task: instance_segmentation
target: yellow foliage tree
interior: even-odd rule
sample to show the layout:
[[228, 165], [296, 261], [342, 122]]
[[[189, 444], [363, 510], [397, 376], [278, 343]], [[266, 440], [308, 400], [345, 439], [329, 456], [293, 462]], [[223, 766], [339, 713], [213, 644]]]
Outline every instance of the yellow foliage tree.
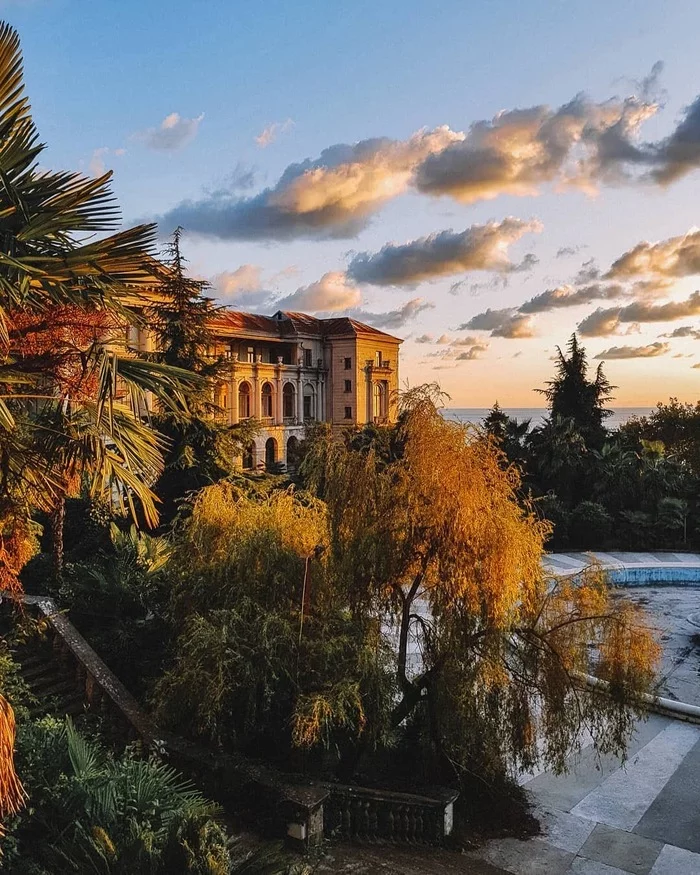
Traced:
[[[549, 764], [560, 768], [585, 725], [599, 749], [623, 752], [642, 695], [653, 683], [658, 647], [642, 615], [627, 603], [611, 600], [603, 576], [594, 571], [575, 581], [547, 581], [541, 566], [543, 544], [549, 529], [519, 492], [519, 476], [492, 443], [466, 425], [445, 420], [439, 412], [440, 391], [431, 385], [404, 394], [395, 442], [398, 457], [388, 459], [371, 448], [353, 449], [344, 440], [322, 439], [312, 447], [305, 469], [328, 505], [332, 569], [355, 613], [384, 616], [395, 646], [395, 673], [399, 693], [391, 715], [395, 728], [408, 719], [424, 723], [429, 741], [441, 764], [460, 771], [475, 761], [501, 769], [506, 759], [529, 766], [541, 748]], [[586, 687], [581, 676], [594, 672], [610, 682], [610, 697]]]

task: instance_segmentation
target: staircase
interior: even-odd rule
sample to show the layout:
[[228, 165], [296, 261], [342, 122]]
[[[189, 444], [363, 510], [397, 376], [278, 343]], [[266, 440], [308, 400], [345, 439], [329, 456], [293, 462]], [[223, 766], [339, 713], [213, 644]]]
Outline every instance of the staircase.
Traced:
[[13, 656], [18, 663], [21, 676], [35, 700], [30, 706], [30, 716], [37, 717], [49, 714], [59, 717], [67, 715], [76, 716], [84, 713], [84, 694], [73, 672], [58, 659], [50, 644], [34, 640], [17, 648]]

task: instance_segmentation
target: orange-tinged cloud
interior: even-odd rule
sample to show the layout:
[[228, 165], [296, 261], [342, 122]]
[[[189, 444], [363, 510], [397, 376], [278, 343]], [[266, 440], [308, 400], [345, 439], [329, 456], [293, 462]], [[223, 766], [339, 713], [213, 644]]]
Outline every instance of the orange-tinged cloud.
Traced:
[[[378, 253], [362, 252], [355, 255], [348, 264], [348, 274], [357, 281], [378, 285], [412, 285], [424, 281], [471, 271], [511, 272], [519, 268], [509, 257], [509, 247], [521, 239], [527, 233], [539, 233], [544, 226], [537, 220], [524, 221], [513, 217], [508, 217], [499, 222], [492, 221], [481, 225], [473, 225], [461, 232], [445, 230], [401, 244], [387, 243]], [[531, 267], [531, 261], [524, 264], [525, 268]]]

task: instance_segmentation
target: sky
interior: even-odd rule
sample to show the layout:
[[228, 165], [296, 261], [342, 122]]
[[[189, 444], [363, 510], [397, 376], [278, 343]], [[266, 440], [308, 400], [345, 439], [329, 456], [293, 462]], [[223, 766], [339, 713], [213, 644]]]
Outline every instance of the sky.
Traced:
[[163, 240], [180, 224], [192, 273], [210, 280], [213, 297], [226, 306], [271, 314], [280, 309], [353, 316], [402, 338], [401, 380], [413, 384], [438, 381], [457, 407], [541, 407], [541, 397], [533, 392], [552, 376], [555, 350], [577, 330], [594, 367], [601, 362], [616, 391], [616, 406], [650, 406], [672, 395], [688, 401], [700, 399], [700, 67], [697, 54], [700, 6], [695, 0], [488, 0], [401, 0], [296, 0], [147, 0], [0, 0], [0, 16], [16, 27], [22, 40], [28, 93], [46, 150], [41, 165], [97, 175], [111, 168], [125, 224], [156, 220]]

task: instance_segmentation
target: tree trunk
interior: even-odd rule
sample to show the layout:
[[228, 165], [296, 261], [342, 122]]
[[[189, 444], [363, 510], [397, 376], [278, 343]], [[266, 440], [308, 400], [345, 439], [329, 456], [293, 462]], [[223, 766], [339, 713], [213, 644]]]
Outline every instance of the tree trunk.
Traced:
[[50, 516], [51, 551], [53, 575], [56, 581], [60, 581], [62, 577], [64, 568], [64, 535], [65, 513], [66, 505], [65, 496], [61, 494], [57, 503]]

